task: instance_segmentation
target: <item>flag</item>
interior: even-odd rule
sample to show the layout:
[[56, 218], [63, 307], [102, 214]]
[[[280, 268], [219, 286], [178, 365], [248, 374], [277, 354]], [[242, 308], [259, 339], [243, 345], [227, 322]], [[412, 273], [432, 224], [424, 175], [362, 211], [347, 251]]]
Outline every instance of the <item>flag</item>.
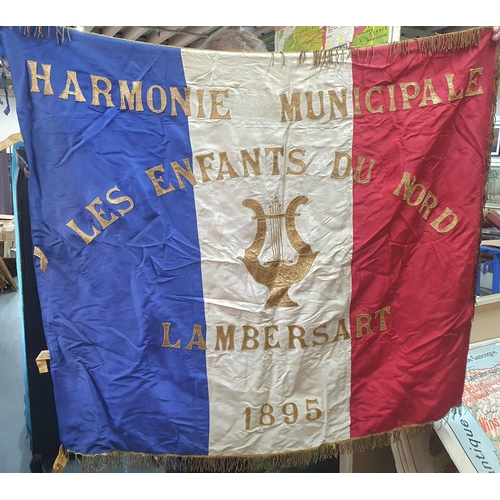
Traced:
[[144, 44], [57, 28], [1, 28], [1, 38], [13, 77], [19, 121], [30, 165], [29, 194], [35, 268], [63, 450], [91, 458], [120, 455], [188, 458], [198, 467], [266, 459], [288, 465], [380, 443], [399, 430], [417, 428], [438, 420], [461, 402], [474, 300], [474, 286], [483, 196], [496, 91], [496, 45], [488, 28], [372, 48], [284, 54], [205, 51]]

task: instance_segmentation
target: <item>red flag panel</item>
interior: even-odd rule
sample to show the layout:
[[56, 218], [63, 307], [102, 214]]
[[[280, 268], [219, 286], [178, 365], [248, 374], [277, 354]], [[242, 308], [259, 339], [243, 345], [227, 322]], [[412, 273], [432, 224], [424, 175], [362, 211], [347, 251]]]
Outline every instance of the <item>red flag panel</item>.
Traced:
[[352, 297], [350, 317], [352, 334], [352, 363], [351, 436], [356, 437], [385, 432], [401, 426], [439, 420], [454, 406], [460, 405], [474, 304], [475, 265], [484, 186], [489, 153], [488, 140], [495, 94], [495, 59], [496, 43], [491, 40], [491, 30], [483, 30], [479, 46], [434, 53], [431, 58], [416, 41], [397, 48], [386, 46], [353, 54], [354, 118], [353, 160], [354, 186]]

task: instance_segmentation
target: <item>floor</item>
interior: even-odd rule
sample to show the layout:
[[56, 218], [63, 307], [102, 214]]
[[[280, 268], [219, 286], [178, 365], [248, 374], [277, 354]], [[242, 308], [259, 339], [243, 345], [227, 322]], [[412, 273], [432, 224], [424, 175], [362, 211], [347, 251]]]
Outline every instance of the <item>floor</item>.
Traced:
[[0, 293], [0, 401], [0, 472], [19, 473], [30, 472], [31, 453], [28, 432], [26, 426], [24, 397], [25, 393], [24, 377], [23, 373], [24, 359], [22, 351], [20, 295], [18, 291], [7, 290]]

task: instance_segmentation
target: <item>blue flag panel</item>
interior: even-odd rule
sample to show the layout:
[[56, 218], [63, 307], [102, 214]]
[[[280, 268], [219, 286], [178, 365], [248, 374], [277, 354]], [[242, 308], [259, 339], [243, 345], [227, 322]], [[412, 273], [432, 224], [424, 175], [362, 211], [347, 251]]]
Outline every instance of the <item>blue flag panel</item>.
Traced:
[[[17, 55], [9, 60], [16, 87], [17, 109], [31, 169], [29, 188], [34, 246], [42, 248], [52, 272], [37, 276], [45, 331], [52, 359], [51, 367], [63, 445], [87, 455], [122, 450], [162, 454], [203, 455], [208, 453], [209, 416], [205, 350], [162, 349], [164, 316], [176, 323], [179, 338], [184, 346], [192, 339], [193, 322], [205, 328], [204, 309], [194, 195], [190, 184], [166, 197], [150, 197], [151, 181], [143, 173], [154, 165], [163, 165], [171, 158], [191, 158], [192, 154], [186, 115], [120, 110], [120, 88], [115, 84], [108, 95], [99, 94], [100, 105], [92, 104], [92, 75], [104, 75], [111, 80], [142, 81], [146, 89], [159, 82], [165, 88], [186, 86], [180, 51], [95, 37], [92, 44], [78, 43], [81, 33], [71, 32], [72, 42], [55, 45], [55, 31], [36, 42], [16, 29], [3, 28], [2, 40], [8, 53]], [[59, 98], [67, 85], [68, 73], [78, 68], [77, 81], [85, 102], [70, 94], [67, 99]], [[36, 74], [44, 76], [44, 65], [50, 65], [50, 80], [36, 79], [41, 92], [32, 92], [31, 73], [26, 71], [27, 61], [33, 61]], [[162, 106], [160, 89], [152, 90], [154, 108]], [[166, 183], [176, 180], [172, 170], [163, 174]], [[96, 86], [105, 89], [107, 82], [100, 79]], [[111, 99], [114, 107], [106, 107], [106, 99]]]

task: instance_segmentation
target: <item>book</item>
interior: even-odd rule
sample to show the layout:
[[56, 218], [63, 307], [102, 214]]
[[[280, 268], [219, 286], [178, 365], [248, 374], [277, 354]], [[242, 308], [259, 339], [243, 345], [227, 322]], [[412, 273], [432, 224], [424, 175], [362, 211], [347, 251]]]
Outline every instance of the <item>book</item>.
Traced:
[[442, 419], [434, 423], [433, 428], [417, 436], [407, 437], [403, 435], [391, 444], [397, 471], [404, 473], [412, 472], [425, 473], [453, 472], [468, 473], [500, 473], [500, 338], [472, 345], [468, 353], [466, 373], [461, 407], [453, 409]]
[[500, 339], [472, 345], [468, 354], [462, 405], [459, 409], [451, 412], [442, 420], [434, 424], [435, 430], [460, 472], [493, 473], [500, 472]]

